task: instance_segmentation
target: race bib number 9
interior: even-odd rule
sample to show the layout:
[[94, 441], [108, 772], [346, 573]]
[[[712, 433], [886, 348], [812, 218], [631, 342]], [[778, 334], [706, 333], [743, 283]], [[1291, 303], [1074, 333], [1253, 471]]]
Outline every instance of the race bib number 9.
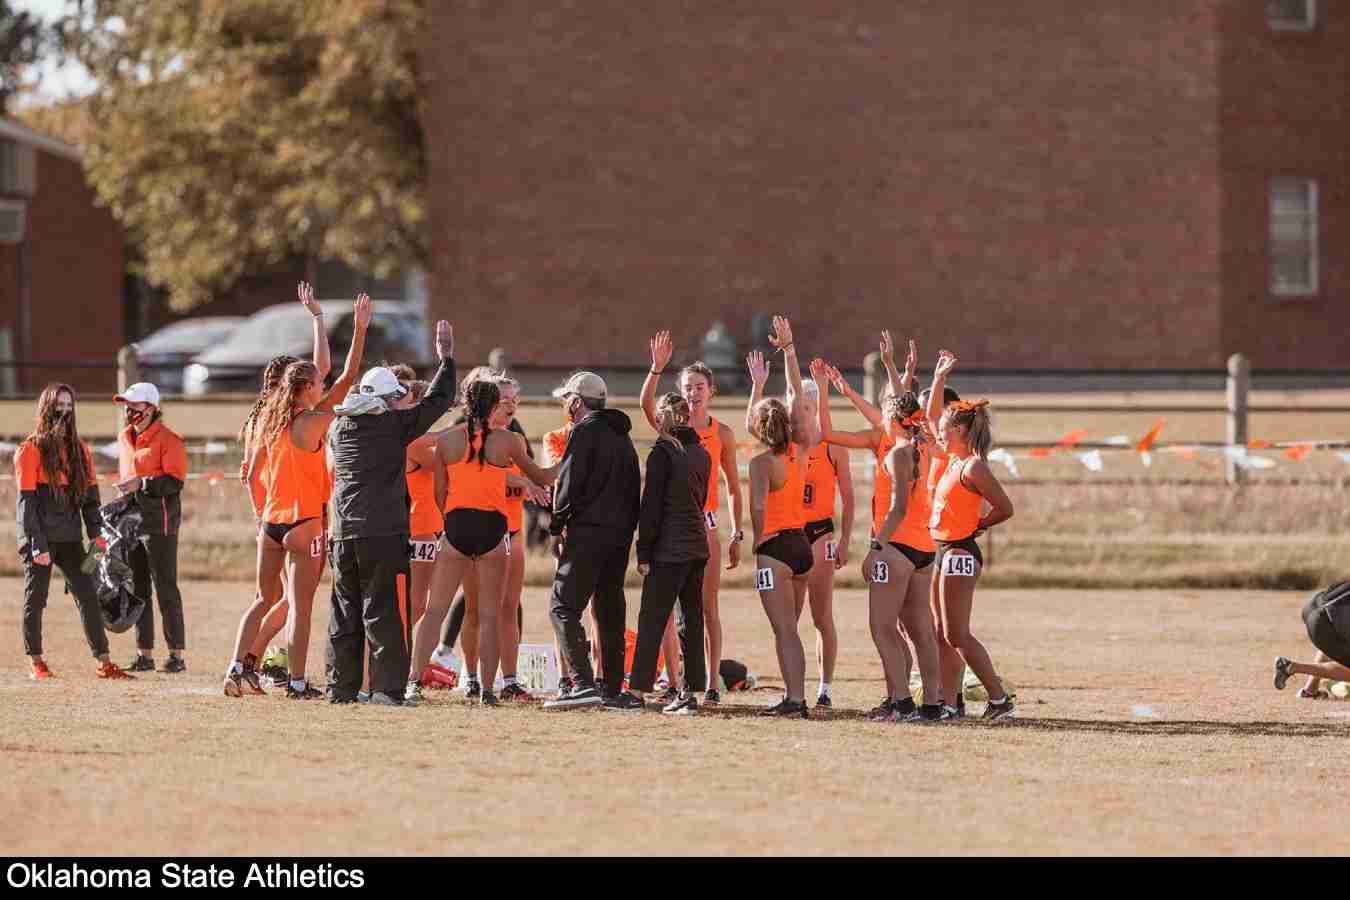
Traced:
[[876, 560], [873, 564], [871, 582], [878, 584], [887, 584], [889, 581], [889, 568], [887, 563], [883, 560]]
[[837, 541], [832, 540], [827, 542], [826, 549], [826, 561], [835, 561], [837, 558], [837, 548], [838, 546]]
[[716, 531], [718, 528], [715, 512], [706, 510], [705, 515], [706, 526], [709, 531]]
[[435, 562], [437, 558], [438, 547], [439, 541], [412, 541], [409, 545], [409, 560], [415, 562]]
[[810, 483], [804, 484], [803, 501], [804, 505], [809, 506], [813, 503], [814, 491], [814, 485]]
[[974, 577], [976, 564], [974, 557], [968, 554], [949, 554], [944, 556], [942, 575], [947, 576]]
[[773, 590], [774, 586], [773, 570], [769, 568], [761, 568], [756, 571], [756, 591], [766, 591]]

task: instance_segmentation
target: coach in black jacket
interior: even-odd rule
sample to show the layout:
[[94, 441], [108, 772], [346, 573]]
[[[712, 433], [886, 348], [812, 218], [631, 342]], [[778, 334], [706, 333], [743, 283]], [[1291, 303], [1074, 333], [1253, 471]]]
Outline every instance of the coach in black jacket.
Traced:
[[[630, 547], [637, 526], [642, 475], [630, 435], [631, 421], [624, 412], [605, 408], [607, 390], [604, 381], [592, 372], [579, 372], [553, 393], [566, 401], [576, 423], [561, 461], [556, 483], [550, 534], [565, 535], [552, 590], [551, 614], [554, 628], [575, 678], [575, 686], [570, 694], [545, 704], [549, 707], [594, 706], [620, 691], [624, 675], [625, 600], [623, 586]], [[598, 691], [580, 618], [593, 594], [605, 683]]]
[[456, 376], [453, 355], [453, 334], [447, 321], [437, 324], [436, 351], [441, 363], [420, 403], [404, 410], [389, 406], [406, 391], [388, 368], [377, 367], [364, 375], [359, 392], [351, 395], [337, 409], [328, 437], [334, 463], [333, 520], [329, 551], [335, 574], [327, 655], [328, 698], [335, 703], [354, 702], [362, 681], [364, 646], [369, 641], [371, 702], [401, 706], [409, 672], [411, 611], [408, 606], [409, 560], [409, 514], [406, 479], [406, 447], [429, 430], [452, 406]]
[[[706, 690], [702, 592], [704, 573], [709, 554], [703, 510], [712, 463], [695, 430], [687, 426], [688, 414], [684, 399], [677, 394], [664, 397], [657, 409], [662, 432], [647, 459], [646, 479], [643, 489], [637, 547], [638, 569], [645, 576], [640, 609], [636, 647], [630, 678], [630, 690], [639, 695], [653, 690], [661, 641], [677, 598], [679, 602], [678, 628], [684, 664], [682, 697], [666, 709], [670, 712], [693, 712], [698, 706], [691, 693]], [[641, 708], [622, 698], [624, 708]]]

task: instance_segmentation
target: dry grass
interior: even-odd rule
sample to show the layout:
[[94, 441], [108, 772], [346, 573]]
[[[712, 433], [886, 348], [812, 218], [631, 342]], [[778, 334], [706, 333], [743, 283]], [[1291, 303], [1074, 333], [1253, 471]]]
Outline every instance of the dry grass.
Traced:
[[[833, 714], [807, 722], [766, 721], [748, 715], [773, 693], [738, 694], [720, 712], [691, 719], [584, 712], [549, 714], [533, 708], [484, 710], [441, 695], [419, 710], [290, 703], [275, 696], [232, 701], [214, 695], [236, 617], [250, 591], [237, 583], [187, 586], [191, 673], [185, 676], [150, 675], [128, 685], [96, 683], [71, 603], [56, 592], [47, 615], [48, 658], [61, 679], [40, 686], [25, 679], [18, 621], [20, 585], [9, 579], [0, 613], [5, 651], [0, 657], [0, 740], [10, 773], [0, 790], [0, 842], [12, 854], [363, 854], [378, 844], [382, 852], [456, 855], [493, 853], [744, 854], [1297, 854], [1306, 852], [1309, 811], [1333, 808], [1350, 792], [1334, 765], [1349, 732], [1350, 705], [1301, 701], [1269, 688], [1270, 659], [1276, 654], [1310, 655], [1297, 614], [1302, 595], [1266, 593], [982, 591], [975, 626], [1019, 692], [1019, 721], [1003, 725], [895, 726], [859, 719], [883, 691], [860, 593], [837, 597], [841, 647]], [[754, 597], [740, 591], [723, 599], [728, 652], [765, 677], [777, 674], [768, 627]], [[547, 639], [542, 590], [526, 593], [527, 639]], [[319, 604], [311, 660], [319, 657], [327, 611]], [[130, 656], [132, 641], [115, 635], [115, 657]]]

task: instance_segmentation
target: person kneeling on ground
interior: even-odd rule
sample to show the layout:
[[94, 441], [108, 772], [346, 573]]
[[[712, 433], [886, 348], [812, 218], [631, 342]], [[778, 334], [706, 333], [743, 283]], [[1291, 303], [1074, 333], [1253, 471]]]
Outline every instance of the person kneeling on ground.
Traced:
[[1319, 690], [1319, 680], [1350, 681], [1350, 581], [1344, 581], [1333, 585], [1315, 595], [1304, 607], [1302, 615], [1310, 641], [1319, 650], [1315, 663], [1299, 663], [1282, 656], [1275, 660], [1274, 687], [1282, 691], [1291, 676], [1299, 674], [1309, 676], [1308, 682], [1299, 692], [1300, 697], [1316, 699], [1327, 696]]

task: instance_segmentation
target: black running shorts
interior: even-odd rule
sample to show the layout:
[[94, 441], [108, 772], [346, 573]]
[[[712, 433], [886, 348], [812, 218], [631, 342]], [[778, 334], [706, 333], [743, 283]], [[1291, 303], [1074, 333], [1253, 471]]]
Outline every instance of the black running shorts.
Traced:
[[780, 532], [756, 548], [757, 555], [770, 557], [788, 566], [794, 576], [802, 576], [808, 573], [814, 565], [814, 558], [811, 547], [803, 531], [794, 529]]
[[832, 519], [828, 518], [807, 523], [804, 530], [808, 543], [813, 546], [821, 537], [834, 533], [834, 527]]
[[1302, 615], [1311, 643], [1329, 657], [1344, 666], [1350, 667], [1350, 637], [1343, 633], [1332, 620], [1325, 605], [1324, 594], [1319, 594], [1311, 599], [1304, 607]]
[[916, 571], [921, 570], [933, 563], [936, 557], [936, 553], [919, 550], [906, 544], [892, 541], [890, 545], [911, 561]]
[[446, 540], [449, 545], [462, 555], [474, 559], [489, 553], [501, 544], [507, 533], [508, 522], [504, 514], [497, 511], [462, 508], [446, 513], [444, 519]]

